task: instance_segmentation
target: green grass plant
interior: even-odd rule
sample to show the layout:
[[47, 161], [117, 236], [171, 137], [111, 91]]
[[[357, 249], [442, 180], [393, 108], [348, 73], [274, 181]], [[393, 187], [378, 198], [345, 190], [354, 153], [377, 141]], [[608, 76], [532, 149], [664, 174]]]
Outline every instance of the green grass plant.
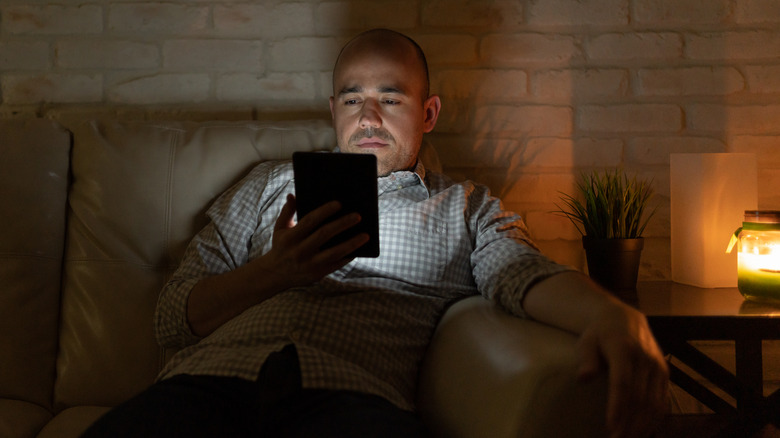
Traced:
[[555, 204], [560, 209], [556, 212], [568, 218], [583, 236], [595, 238], [611, 239], [622, 238], [637, 238], [641, 236], [649, 220], [655, 212], [655, 209], [644, 215], [653, 192], [650, 182], [629, 176], [620, 168], [601, 172], [583, 173], [577, 184], [578, 192], [577, 196], [562, 193], [563, 208]]

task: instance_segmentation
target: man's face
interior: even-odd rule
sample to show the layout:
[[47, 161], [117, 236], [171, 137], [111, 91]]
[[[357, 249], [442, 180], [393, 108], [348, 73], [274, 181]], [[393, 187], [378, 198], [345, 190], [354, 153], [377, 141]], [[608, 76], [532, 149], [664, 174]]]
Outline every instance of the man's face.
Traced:
[[433, 96], [429, 98], [424, 97], [425, 80], [418, 60], [412, 50], [392, 50], [380, 51], [355, 49], [344, 52], [334, 73], [334, 96], [329, 100], [338, 144], [342, 152], [353, 153], [370, 153], [376, 155], [378, 164], [378, 174], [383, 177], [394, 171], [410, 169], [414, 166], [421, 145], [423, 133], [430, 132], [434, 128], [440, 105], [439, 97]]

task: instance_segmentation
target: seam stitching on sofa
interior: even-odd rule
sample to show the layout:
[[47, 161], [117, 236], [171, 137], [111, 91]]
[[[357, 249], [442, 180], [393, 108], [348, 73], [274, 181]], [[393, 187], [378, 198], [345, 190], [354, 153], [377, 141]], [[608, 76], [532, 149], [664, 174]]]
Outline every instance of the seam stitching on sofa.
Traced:
[[170, 238], [172, 211], [172, 202], [174, 186], [174, 176], [176, 151], [180, 142], [182, 132], [177, 132], [176, 134], [172, 135], [169, 144], [169, 156], [167, 173], [165, 206], [164, 231], [163, 245], [166, 259], [170, 259], [171, 251]]

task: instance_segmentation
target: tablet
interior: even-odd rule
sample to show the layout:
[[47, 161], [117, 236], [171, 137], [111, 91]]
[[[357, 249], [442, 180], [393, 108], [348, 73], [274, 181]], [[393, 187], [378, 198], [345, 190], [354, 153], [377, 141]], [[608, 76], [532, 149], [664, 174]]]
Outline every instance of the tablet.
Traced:
[[326, 248], [344, 241], [357, 234], [364, 232], [369, 235], [369, 241], [350, 255], [356, 257], [379, 257], [379, 234], [377, 188], [377, 158], [371, 154], [334, 153], [320, 152], [294, 152], [293, 157], [294, 179], [296, 195], [297, 214], [299, 220], [316, 208], [332, 200], [341, 201], [342, 208], [338, 215], [354, 212], [359, 212], [362, 221], [354, 227], [338, 235], [323, 247]]

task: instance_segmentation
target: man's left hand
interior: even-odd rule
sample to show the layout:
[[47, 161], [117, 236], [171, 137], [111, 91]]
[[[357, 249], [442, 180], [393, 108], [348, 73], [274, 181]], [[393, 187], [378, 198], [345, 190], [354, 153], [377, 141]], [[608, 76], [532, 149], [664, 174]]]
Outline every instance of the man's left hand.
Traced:
[[622, 309], [615, 309], [609, 312], [583, 332], [578, 343], [578, 352], [581, 363], [578, 377], [587, 378], [606, 368], [608, 379], [607, 425], [612, 437], [638, 437], [650, 435], [657, 425], [658, 420], [667, 409], [668, 373], [667, 364], [650, 331], [644, 315], [626, 306]]

